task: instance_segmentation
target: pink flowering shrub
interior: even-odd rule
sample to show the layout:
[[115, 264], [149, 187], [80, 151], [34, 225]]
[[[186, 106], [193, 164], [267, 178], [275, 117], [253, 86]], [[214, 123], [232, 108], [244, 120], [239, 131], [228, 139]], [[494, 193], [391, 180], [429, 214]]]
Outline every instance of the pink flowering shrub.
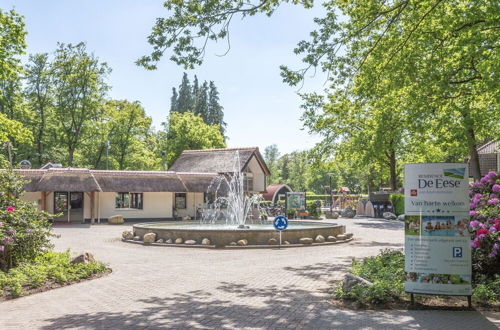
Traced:
[[39, 211], [37, 207], [32, 203], [23, 201], [19, 199], [23, 192], [23, 186], [25, 182], [14, 172], [9, 170], [0, 172], [0, 270], [5, 271], [19, 264], [24, 261], [32, 260], [50, 248], [51, 226], [49, 220], [50, 215], [48, 213]]
[[471, 241], [473, 264], [473, 270], [478, 273], [490, 276], [500, 273], [500, 204], [499, 200], [500, 196], [500, 176], [495, 172], [490, 172], [478, 182], [473, 183], [470, 187], [470, 197], [471, 199], [469, 207], [471, 220], [469, 224], [469, 229], [471, 233]]

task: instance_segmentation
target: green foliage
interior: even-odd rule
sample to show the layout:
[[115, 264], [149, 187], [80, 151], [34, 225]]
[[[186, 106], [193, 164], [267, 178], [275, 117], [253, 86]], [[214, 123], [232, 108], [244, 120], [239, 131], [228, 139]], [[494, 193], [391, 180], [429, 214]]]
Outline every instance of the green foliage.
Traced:
[[161, 137], [161, 149], [166, 151], [166, 160], [169, 167], [184, 150], [208, 149], [215, 148], [223, 148], [226, 146], [218, 125], [209, 125], [204, 123], [202, 118], [190, 112], [182, 113], [175, 112], [171, 113], [167, 124], [165, 124], [165, 131]]
[[493, 279], [488, 279], [490, 278], [484, 277], [480, 278], [477, 285], [474, 287], [473, 292], [472, 298], [474, 301], [482, 304], [487, 303], [491, 303], [500, 301], [500, 275], [496, 274]]
[[224, 137], [226, 124], [224, 121], [224, 117], [223, 108], [220, 104], [219, 93], [213, 81], [208, 82], [204, 81], [200, 89], [197, 76], [195, 75], [193, 87], [192, 86], [186, 73], [184, 73], [182, 81], [179, 87], [179, 94], [174, 87], [171, 99], [171, 107], [170, 112], [176, 112], [181, 113], [190, 112], [195, 114], [201, 116], [204, 122], [209, 125], [219, 125], [220, 132]]
[[39, 211], [36, 206], [32, 203], [20, 200], [19, 198], [23, 193], [23, 186], [24, 182], [17, 174], [10, 170], [0, 171], [0, 270], [6, 270], [20, 264], [25, 261], [33, 260], [42, 253], [48, 250], [51, 246], [50, 238], [52, 235], [49, 220], [50, 215], [45, 212]]
[[[321, 215], [321, 211], [319, 210], [318, 209], [316, 202], [317, 201], [306, 201], [306, 209], [311, 217], [320, 217]], [[321, 202], [319, 204], [321, 207]]]
[[404, 255], [402, 252], [388, 249], [382, 250], [380, 254], [374, 257], [368, 257], [359, 261], [354, 259], [352, 265], [350, 272], [367, 280], [373, 283], [371, 287], [357, 285], [353, 287], [351, 291], [345, 293], [340, 286], [336, 290], [336, 295], [338, 299], [354, 300], [364, 304], [371, 303], [375, 304], [388, 302], [401, 297], [404, 293], [404, 282], [405, 278], [404, 265]]
[[63, 284], [73, 282], [106, 271], [107, 267], [103, 264], [99, 262], [81, 263], [72, 264], [69, 251], [64, 253], [58, 252], [46, 252], [37, 256], [34, 260], [21, 263], [18, 267], [10, 269], [8, 272], [0, 272], [0, 296], [13, 297], [18, 297], [26, 293], [26, 290], [37, 288], [52, 282]]
[[390, 195], [390, 199], [394, 207], [395, 214], [398, 215], [404, 214], [404, 194], [398, 194], [392, 194]]

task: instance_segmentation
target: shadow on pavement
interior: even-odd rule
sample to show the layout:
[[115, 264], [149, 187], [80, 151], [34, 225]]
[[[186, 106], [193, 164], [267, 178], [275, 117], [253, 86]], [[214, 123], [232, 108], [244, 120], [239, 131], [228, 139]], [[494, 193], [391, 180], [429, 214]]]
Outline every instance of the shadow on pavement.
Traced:
[[397, 221], [383, 220], [377, 219], [378, 220], [374, 220], [367, 222], [354, 222], [353, 224], [363, 228], [376, 229], [393, 230], [397, 230], [403, 232], [404, 228], [404, 224], [403, 222]]
[[[341, 329], [431, 329], [442, 328], [465, 329], [497, 329], [492, 323], [478, 312], [446, 311], [355, 311], [338, 309], [329, 304], [327, 296], [290, 286], [263, 285], [258, 287], [251, 287], [244, 283], [221, 282], [216, 291], [210, 292], [198, 290], [163, 296], [159, 295], [145, 298], [138, 298], [135, 302], [136, 309], [128, 312], [106, 312], [76, 313], [45, 320], [51, 323], [43, 329], [83, 328], [90, 329], [140, 329], [173, 328], [177, 329], [190, 328], [228, 328], [233, 329], [248, 328]], [[347, 260], [340, 265], [332, 265], [325, 263], [320, 263], [301, 268], [286, 267], [285, 269], [297, 275], [315, 279], [331, 272], [344, 270], [349, 264]]]

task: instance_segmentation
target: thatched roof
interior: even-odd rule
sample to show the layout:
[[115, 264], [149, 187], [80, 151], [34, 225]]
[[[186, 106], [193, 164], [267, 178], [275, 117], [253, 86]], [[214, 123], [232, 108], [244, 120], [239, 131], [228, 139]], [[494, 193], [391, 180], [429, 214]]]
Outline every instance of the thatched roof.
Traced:
[[109, 192], [206, 192], [213, 178], [218, 175], [214, 173], [178, 173], [167, 171], [110, 171], [67, 168], [63, 169], [57, 168], [50, 169], [28, 170], [18, 170], [17, 172], [28, 181], [24, 188], [29, 192], [49, 191], [88, 192], [94, 191]]
[[[270, 176], [270, 172], [264, 160], [257, 147], [253, 147], [249, 148], [235, 148], [219, 149], [197, 150], [187, 150], [183, 152], [169, 169], [170, 171], [181, 172], [193, 172], [204, 173], [208, 172], [223, 173], [230, 173], [234, 172], [235, 165], [238, 166], [240, 171], [244, 171], [253, 156], [255, 156], [264, 173]], [[237, 155], [239, 155], [239, 164], [237, 164]]]
[[185, 192], [186, 190], [184, 185], [177, 175], [175, 173], [162, 171], [157, 172], [137, 171], [92, 171], [93, 174], [100, 186], [102, 192]]

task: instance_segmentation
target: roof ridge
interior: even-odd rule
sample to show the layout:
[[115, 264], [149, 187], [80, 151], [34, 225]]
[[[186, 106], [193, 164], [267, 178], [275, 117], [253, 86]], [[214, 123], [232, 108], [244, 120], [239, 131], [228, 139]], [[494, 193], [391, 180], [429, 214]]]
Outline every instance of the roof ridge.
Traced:
[[248, 150], [255, 150], [259, 148], [257, 147], [243, 147], [237, 148], [239, 147], [235, 147], [233, 148], [225, 148], [207, 149], [189, 150], [184, 150], [183, 153], [201, 153], [205, 152], [222, 151], [229, 151]]

